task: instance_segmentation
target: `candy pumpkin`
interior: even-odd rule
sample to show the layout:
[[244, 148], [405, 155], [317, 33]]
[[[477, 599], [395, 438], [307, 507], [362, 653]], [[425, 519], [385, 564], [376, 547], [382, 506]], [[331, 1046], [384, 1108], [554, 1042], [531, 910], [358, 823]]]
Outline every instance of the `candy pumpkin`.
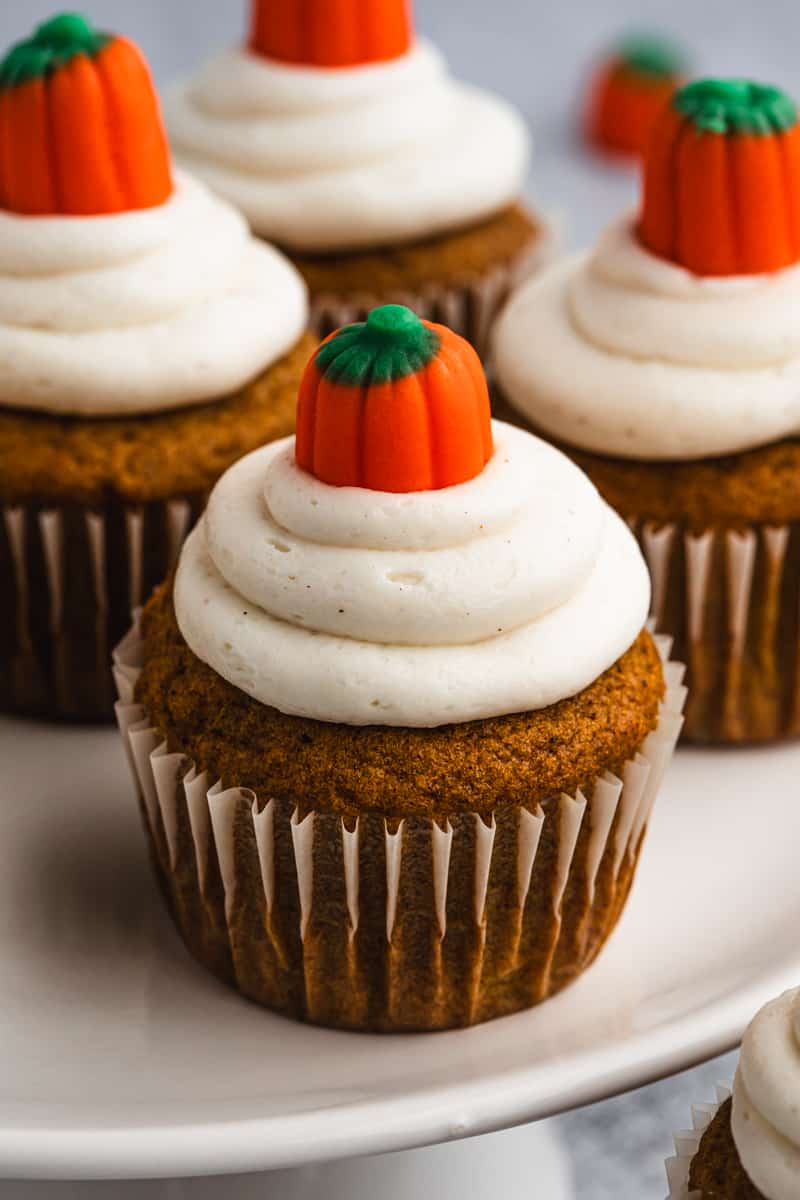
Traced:
[[158, 103], [148, 68], [138, 48], [128, 39], [94, 30], [82, 16], [64, 13], [39, 26], [32, 37], [13, 46], [0, 63], [0, 207], [25, 215], [95, 215], [151, 207], [166, 201], [172, 190], [170, 161]]
[[685, 69], [683, 55], [671, 44], [661, 39], [640, 37], [627, 40], [614, 56], [598, 70], [590, 86], [585, 121], [586, 134], [589, 141], [602, 150], [631, 157], [639, 155], [644, 149], [654, 122], [677, 88]]
[[800, 127], [796, 105], [779, 89], [742, 80], [707, 79], [692, 83], [678, 92], [655, 125], [645, 162], [643, 207], [639, 224], [639, 238], [650, 251], [699, 275], [720, 276], [774, 272], [800, 260]]
[[332, 68], [349, 67], [398, 58], [409, 49], [412, 41], [412, 25], [408, 0], [252, 0], [251, 24], [249, 47], [254, 52], [286, 63]]
[[296, 460], [301, 467], [330, 485], [363, 487], [385, 492], [408, 492], [438, 489], [464, 482], [479, 474], [493, 453], [489, 395], [483, 369], [474, 348], [447, 327], [421, 320], [405, 306], [387, 305], [373, 310], [365, 322], [345, 326], [328, 337], [308, 364], [300, 388], [297, 412]]

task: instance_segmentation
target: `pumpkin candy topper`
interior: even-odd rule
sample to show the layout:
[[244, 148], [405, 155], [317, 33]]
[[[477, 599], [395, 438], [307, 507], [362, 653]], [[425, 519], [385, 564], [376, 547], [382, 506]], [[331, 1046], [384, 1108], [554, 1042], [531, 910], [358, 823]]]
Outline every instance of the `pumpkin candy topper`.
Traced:
[[639, 224], [639, 238], [650, 251], [699, 275], [718, 276], [775, 272], [800, 260], [800, 127], [795, 103], [779, 89], [742, 80], [705, 79], [690, 84], [677, 93], [654, 127], [645, 162], [643, 207]]
[[597, 73], [590, 88], [586, 116], [586, 132], [588, 140], [602, 149], [623, 155], [636, 156], [643, 151], [654, 122], [675, 91], [685, 73], [686, 64], [682, 52], [667, 40], [651, 36], [638, 36], [627, 39], [613, 56]]
[[467, 481], [479, 474], [493, 453], [490, 405], [484, 372], [474, 348], [448, 328], [422, 320], [402, 305], [387, 305], [372, 310], [366, 321], [341, 328], [325, 341], [308, 364], [300, 388], [297, 413], [296, 460], [301, 467], [329, 485], [361, 487], [394, 493], [439, 489]]
[[0, 63], [0, 207], [25, 215], [97, 215], [151, 207], [163, 203], [172, 192], [170, 160], [158, 102], [147, 65], [136, 45], [124, 37], [96, 31], [83, 16], [63, 13], [37, 27], [32, 37], [13, 46]]
[[343, 68], [394, 59], [409, 51], [413, 38], [409, 0], [252, 0], [249, 48], [255, 53], [287, 63], [328, 68]]

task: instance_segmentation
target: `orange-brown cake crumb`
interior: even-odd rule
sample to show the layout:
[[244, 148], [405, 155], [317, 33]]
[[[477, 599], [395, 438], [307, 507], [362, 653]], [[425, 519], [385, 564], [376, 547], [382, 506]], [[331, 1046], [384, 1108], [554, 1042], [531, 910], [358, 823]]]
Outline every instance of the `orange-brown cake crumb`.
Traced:
[[514, 205], [478, 224], [455, 232], [401, 245], [347, 253], [319, 254], [287, 253], [304, 278], [312, 295], [366, 292], [380, 295], [395, 290], [416, 289], [430, 283], [453, 284], [475, 276], [480, 276], [496, 265], [509, 263], [528, 250], [542, 233], [541, 225], [520, 205]]
[[529, 430], [558, 446], [591, 478], [609, 504], [624, 516], [656, 522], [685, 523], [694, 533], [709, 528], [742, 528], [753, 523], [782, 524], [800, 519], [800, 439], [789, 438], [740, 453], [694, 461], [640, 461], [601, 455], [552, 439], [512, 407], [503, 395], [494, 395], [494, 415]]
[[125, 501], [144, 502], [205, 492], [236, 459], [260, 445], [293, 433], [297, 391], [302, 372], [316, 342], [312, 335], [307, 335], [285, 356], [235, 395], [199, 405], [143, 416], [95, 419], [32, 413], [0, 406], [0, 503], [99, 504], [111, 497]]
[[743, 1168], [734, 1141], [731, 1128], [732, 1101], [728, 1100], [724, 1103], [703, 1135], [698, 1152], [692, 1162], [690, 1172], [690, 1189], [699, 1192], [699, 1200], [764, 1200], [763, 1196], [752, 1183]]
[[288, 716], [254, 700], [223, 679], [191, 652], [177, 627], [169, 582], [155, 593], [144, 614], [145, 663], [135, 695], [172, 746], [227, 783], [251, 787], [258, 794], [292, 802], [300, 807], [346, 814], [374, 812], [392, 816], [433, 816], [460, 811], [487, 813], [504, 804], [532, 807], [554, 795], [588, 785], [605, 769], [618, 770], [633, 755], [657, 723], [664, 686], [660, 658], [650, 635], [644, 631], [630, 649], [602, 676], [576, 696], [542, 710], [432, 729], [347, 726]]

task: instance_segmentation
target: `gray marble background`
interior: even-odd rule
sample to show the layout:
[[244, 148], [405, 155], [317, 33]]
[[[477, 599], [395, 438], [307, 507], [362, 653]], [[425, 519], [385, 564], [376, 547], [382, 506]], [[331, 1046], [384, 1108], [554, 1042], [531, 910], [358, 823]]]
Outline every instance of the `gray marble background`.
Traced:
[[[506, 93], [529, 118], [537, 140], [532, 185], [538, 204], [561, 218], [567, 244], [586, 243], [611, 216], [636, 199], [636, 177], [590, 161], [576, 144], [573, 129], [575, 108], [588, 61], [608, 40], [629, 29], [657, 29], [682, 39], [692, 52], [697, 71], [746, 74], [780, 83], [800, 94], [800, 63], [797, 48], [800, 31], [800, 4], [790, 0], [612, 0], [417, 0], [418, 25], [445, 49], [454, 72]], [[731, 1078], [735, 1063], [732, 1056], [634, 1093], [566, 1115], [559, 1121], [572, 1153], [579, 1200], [662, 1200], [665, 1193], [663, 1158], [671, 1152], [671, 1132], [688, 1124], [690, 1103], [711, 1098], [715, 1083]], [[244, 0], [97, 0], [83, 4], [99, 25], [128, 32], [145, 47], [160, 83], [189, 68], [216, 46], [239, 37], [244, 26]], [[0, 7], [0, 45], [26, 34], [33, 22], [51, 15], [55, 0], [2, 0]]]

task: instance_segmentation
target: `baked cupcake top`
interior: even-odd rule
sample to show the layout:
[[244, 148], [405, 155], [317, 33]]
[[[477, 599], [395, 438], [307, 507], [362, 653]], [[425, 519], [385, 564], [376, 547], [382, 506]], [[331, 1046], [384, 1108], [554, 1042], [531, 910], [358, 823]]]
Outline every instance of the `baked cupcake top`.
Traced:
[[643, 206], [638, 218], [627, 217], [607, 231], [593, 250], [562, 262], [519, 290], [500, 319], [494, 340], [501, 387], [512, 405], [548, 434], [590, 451], [631, 459], [700, 459], [753, 448], [800, 432], [800, 265], [800, 127], [794, 102], [777, 89], [740, 80], [702, 80], [679, 90], [656, 124], [645, 157]]
[[205, 515], [183, 549], [175, 583], [175, 611], [181, 633], [195, 655], [243, 692], [283, 713], [352, 725], [431, 727], [545, 707], [581, 691], [629, 649], [645, 623], [649, 601], [648, 573], [628, 527], [605, 505], [588, 479], [559, 451], [520, 429], [491, 420], [485, 379], [474, 349], [447, 328], [420, 320], [406, 308], [392, 305], [373, 310], [366, 322], [345, 327], [326, 340], [307, 366], [298, 401], [297, 437], [265, 446], [235, 464], [215, 486]]
[[794, 989], [765, 1006], [754, 1019], [744, 1036], [739, 1066], [735, 1080], [731, 1121], [732, 1133], [741, 1162], [749, 1178], [766, 1200], [796, 1200], [800, 1175], [800, 989]]
[[596, 148], [617, 155], [634, 158], [644, 151], [651, 128], [686, 73], [686, 59], [682, 50], [672, 42], [659, 36], [638, 34], [627, 37], [595, 71], [589, 87], [584, 118], [584, 129], [587, 140]]
[[253, 0], [251, 32], [247, 46], [223, 52], [171, 93], [166, 106], [171, 137], [179, 160], [242, 210], [257, 233], [299, 251], [330, 251], [373, 247], [443, 233], [490, 216], [520, 196], [527, 168], [530, 141], [523, 119], [501, 99], [452, 80], [437, 49], [414, 36], [407, 0], [346, 0], [333, 6], [325, 0]]
[[297, 273], [276, 250], [252, 238], [242, 217], [188, 175], [172, 172], [157, 99], [146, 62], [128, 38], [95, 30], [80, 15], [62, 14], [41, 25], [31, 38], [12, 47], [0, 64], [0, 406], [97, 417], [170, 409], [233, 393], [287, 351], [301, 335], [308, 315], [305, 288]]

